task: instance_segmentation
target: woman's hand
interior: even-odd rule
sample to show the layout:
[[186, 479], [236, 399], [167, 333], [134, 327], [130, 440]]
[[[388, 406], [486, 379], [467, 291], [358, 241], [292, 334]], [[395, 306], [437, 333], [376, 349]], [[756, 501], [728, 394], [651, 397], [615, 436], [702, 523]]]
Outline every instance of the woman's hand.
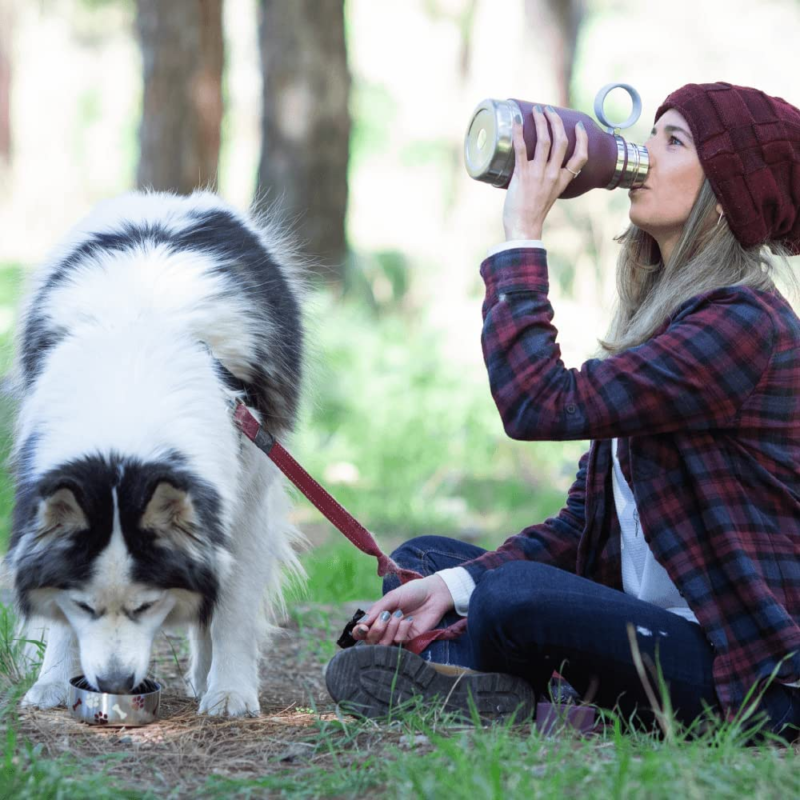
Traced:
[[[536, 128], [537, 141], [533, 160], [528, 161], [521, 125], [514, 123], [513, 134], [515, 157], [515, 167], [507, 192], [504, 206], [503, 223], [507, 240], [522, 239], [541, 239], [544, 221], [554, 203], [575, 176], [562, 165], [568, 145], [568, 141], [562, 120], [556, 112], [551, 110], [539, 111], [534, 107], [532, 113]], [[576, 145], [572, 156], [565, 166], [578, 173], [588, 161], [588, 136], [581, 122], [576, 127]], [[548, 119], [553, 131], [552, 144], [548, 130]]]
[[450, 592], [442, 578], [434, 574], [425, 578], [413, 580], [387, 593], [371, 607], [368, 613], [356, 626], [352, 633], [354, 638], [373, 644], [387, 645], [404, 642], [434, 628], [446, 613], [453, 609], [454, 605]]

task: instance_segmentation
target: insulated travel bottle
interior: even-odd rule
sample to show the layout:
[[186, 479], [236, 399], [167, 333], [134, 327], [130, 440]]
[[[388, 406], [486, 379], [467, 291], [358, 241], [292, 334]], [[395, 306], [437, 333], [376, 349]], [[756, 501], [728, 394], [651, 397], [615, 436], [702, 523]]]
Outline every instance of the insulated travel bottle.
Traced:
[[[555, 107], [556, 111], [563, 121], [568, 141], [564, 164], [571, 158], [575, 145], [575, 125], [579, 120], [583, 122], [588, 135], [588, 161], [574, 180], [570, 182], [562, 194], [562, 198], [576, 197], [592, 189], [636, 188], [644, 184], [649, 170], [649, 154], [644, 146], [628, 142], [618, 134], [619, 130], [635, 124], [641, 112], [641, 101], [636, 90], [626, 84], [614, 84], [602, 87], [595, 100], [595, 114], [605, 127], [601, 128], [588, 114], [572, 109]], [[465, 163], [469, 175], [475, 179], [500, 188], [507, 188], [513, 172], [514, 160], [512, 125], [514, 121], [521, 122], [529, 161], [535, 156], [536, 131], [531, 112], [535, 103], [513, 99], [503, 100], [486, 99], [477, 106], [469, 123], [465, 139]], [[632, 96], [633, 110], [627, 121], [615, 125], [608, 122], [603, 111], [603, 104], [608, 93], [617, 86], [623, 88]]]

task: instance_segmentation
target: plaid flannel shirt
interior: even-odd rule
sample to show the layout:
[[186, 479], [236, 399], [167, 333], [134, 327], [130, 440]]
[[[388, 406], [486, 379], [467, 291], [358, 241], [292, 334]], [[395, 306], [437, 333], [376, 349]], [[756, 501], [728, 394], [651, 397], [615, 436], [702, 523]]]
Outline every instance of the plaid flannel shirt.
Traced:
[[483, 347], [492, 393], [509, 437], [524, 440], [592, 440], [561, 513], [510, 538], [498, 549], [463, 565], [477, 583], [484, 572], [514, 558], [547, 563], [621, 590], [620, 531], [613, 500], [611, 438], [620, 438], [621, 467], [632, 488], [647, 542], [697, 617], [715, 651], [714, 678], [719, 701], [727, 709], [738, 708], [751, 686], [765, 681], [780, 664], [778, 679], [791, 684], [800, 678], [800, 320], [781, 294], [733, 286], [701, 294], [683, 303], [648, 342], [608, 358], [588, 360], [580, 369], [567, 369], [561, 361], [549, 298], [546, 253], [541, 249], [510, 249], [486, 259], [480, 269], [485, 282]]

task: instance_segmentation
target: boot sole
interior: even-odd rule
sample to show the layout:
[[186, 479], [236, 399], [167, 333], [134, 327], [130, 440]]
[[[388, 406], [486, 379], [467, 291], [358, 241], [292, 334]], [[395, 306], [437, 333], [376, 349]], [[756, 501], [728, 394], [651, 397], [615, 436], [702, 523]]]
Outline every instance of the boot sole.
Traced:
[[337, 654], [329, 664], [325, 675], [328, 691], [340, 707], [353, 715], [371, 718], [386, 717], [413, 698], [421, 697], [425, 701], [437, 699], [443, 703], [443, 710], [466, 719], [472, 719], [471, 702], [481, 718], [487, 720], [502, 720], [514, 714], [515, 720], [520, 722], [533, 716], [536, 708], [535, 693], [529, 684], [520, 678], [506, 674], [470, 672], [459, 675], [449, 675], [438, 672], [431, 663], [408, 651], [397, 647], [370, 645], [349, 648]]

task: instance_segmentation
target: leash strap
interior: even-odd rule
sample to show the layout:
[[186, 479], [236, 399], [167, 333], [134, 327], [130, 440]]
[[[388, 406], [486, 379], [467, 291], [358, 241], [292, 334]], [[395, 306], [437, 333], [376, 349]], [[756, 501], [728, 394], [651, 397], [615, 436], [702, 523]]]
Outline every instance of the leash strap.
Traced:
[[[275, 438], [264, 429], [243, 403], [237, 401], [234, 413], [234, 423], [286, 476], [323, 515], [361, 551], [376, 558], [378, 563], [378, 576], [383, 577], [388, 574], [397, 574], [402, 584], [424, 577], [415, 571], [401, 568], [387, 555], [382, 551], [371, 533], [362, 525], [312, 477], [303, 468]], [[467, 619], [462, 619], [447, 628], [428, 631], [405, 643], [405, 648], [417, 654], [433, 641], [455, 639], [466, 630]]]

